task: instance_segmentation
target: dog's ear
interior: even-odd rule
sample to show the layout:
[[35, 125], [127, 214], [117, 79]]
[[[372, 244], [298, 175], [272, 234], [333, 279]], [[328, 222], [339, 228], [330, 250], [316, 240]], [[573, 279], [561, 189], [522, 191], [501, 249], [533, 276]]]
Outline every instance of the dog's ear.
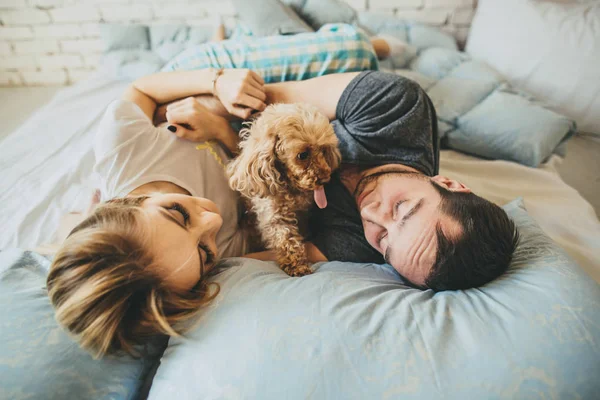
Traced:
[[275, 166], [276, 156], [277, 137], [273, 132], [266, 131], [264, 125], [256, 122], [249, 128], [245, 128], [239, 134], [247, 139], [240, 143], [241, 152], [227, 167], [227, 173], [229, 177], [229, 184], [232, 189], [239, 192], [246, 197], [265, 197], [269, 195], [274, 195], [280, 192], [282, 176]]
[[341, 154], [337, 146], [329, 146], [324, 149], [324, 156], [327, 163], [331, 169], [332, 171], [336, 170], [339, 166], [341, 162]]

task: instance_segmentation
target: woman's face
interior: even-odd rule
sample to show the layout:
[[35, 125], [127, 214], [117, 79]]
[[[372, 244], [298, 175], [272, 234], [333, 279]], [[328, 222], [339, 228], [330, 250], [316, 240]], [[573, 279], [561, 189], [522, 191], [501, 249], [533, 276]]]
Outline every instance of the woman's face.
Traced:
[[200, 278], [202, 269], [205, 274], [212, 266], [215, 256], [218, 252], [216, 244], [216, 235], [222, 225], [223, 221], [216, 204], [208, 199], [181, 194], [153, 194], [140, 205], [147, 217], [140, 222], [149, 234], [149, 241], [145, 243], [154, 259], [158, 268], [158, 272], [169, 286], [176, 289], [189, 290], [197, 283]]

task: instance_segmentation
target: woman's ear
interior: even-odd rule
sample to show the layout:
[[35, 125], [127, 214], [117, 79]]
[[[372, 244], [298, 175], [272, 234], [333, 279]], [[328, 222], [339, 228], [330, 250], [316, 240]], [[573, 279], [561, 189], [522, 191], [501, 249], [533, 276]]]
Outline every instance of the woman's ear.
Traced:
[[278, 193], [281, 185], [281, 175], [277, 170], [275, 166], [276, 157], [275, 152], [277, 135], [273, 134], [259, 134], [258, 129], [264, 128], [255, 124], [248, 129], [243, 130], [239, 135], [248, 137], [240, 143], [241, 150], [239, 155], [227, 167], [227, 173], [229, 177], [229, 184], [232, 189], [239, 192], [246, 197], [264, 197]]

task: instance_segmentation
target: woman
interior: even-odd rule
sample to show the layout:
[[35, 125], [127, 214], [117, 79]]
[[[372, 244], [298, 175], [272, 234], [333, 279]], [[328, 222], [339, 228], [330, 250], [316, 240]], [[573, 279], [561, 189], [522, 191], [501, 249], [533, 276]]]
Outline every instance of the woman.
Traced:
[[[57, 320], [87, 349], [97, 357], [120, 350], [135, 354], [135, 346], [158, 334], [179, 335], [184, 325], [203, 306], [218, 294], [218, 285], [208, 285], [206, 278], [216, 258], [245, 255], [249, 249], [245, 233], [240, 227], [241, 208], [236, 194], [229, 189], [223, 169], [230, 153], [235, 155], [238, 137], [224, 116], [248, 117], [252, 111], [262, 111], [268, 101], [263, 77], [250, 70], [209, 68], [191, 71], [164, 72], [139, 79], [128, 88], [121, 99], [110, 105], [100, 126], [95, 143], [96, 171], [103, 179], [102, 195], [105, 202], [72, 231], [53, 260], [47, 283], [50, 298], [56, 310]], [[157, 115], [167, 120], [168, 124], [156, 128], [152, 121]], [[282, 63], [286, 62], [286, 54], [282, 53]], [[170, 103], [160, 111], [156, 107]]]

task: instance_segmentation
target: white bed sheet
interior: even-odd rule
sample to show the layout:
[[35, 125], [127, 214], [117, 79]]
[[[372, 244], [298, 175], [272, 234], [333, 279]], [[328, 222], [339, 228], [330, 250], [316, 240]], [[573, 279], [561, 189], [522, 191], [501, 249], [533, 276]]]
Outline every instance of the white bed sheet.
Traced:
[[[104, 78], [100, 76], [65, 89], [0, 144], [0, 203], [2, 207], [0, 218], [0, 250], [11, 247], [34, 248], [42, 244], [54, 242], [58, 239], [57, 230], [63, 217], [70, 212], [84, 210], [97, 183], [92, 174], [94, 159], [92, 148], [92, 138], [100, 118], [109, 102], [121, 94], [128, 83]], [[522, 196], [530, 213], [538, 222], [544, 231], [571, 255], [600, 284], [600, 224], [591, 205], [575, 190], [562, 181], [555, 168], [560, 159], [556, 156], [540, 168], [534, 169], [510, 162], [483, 160], [452, 151], [442, 151], [441, 173], [464, 182], [478, 194], [500, 205], [507, 203], [517, 197]], [[78, 219], [72, 217], [70, 224]]]
[[11, 247], [31, 248], [54, 239], [56, 228], [62, 216], [73, 210], [84, 210], [94, 185], [90, 178], [94, 161], [92, 146], [95, 129], [108, 103], [122, 93], [128, 83], [99, 76], [60, 91], [52, 100], [0, 143], [0, 203], [2, 207], [0, 214], [0, 249]]

